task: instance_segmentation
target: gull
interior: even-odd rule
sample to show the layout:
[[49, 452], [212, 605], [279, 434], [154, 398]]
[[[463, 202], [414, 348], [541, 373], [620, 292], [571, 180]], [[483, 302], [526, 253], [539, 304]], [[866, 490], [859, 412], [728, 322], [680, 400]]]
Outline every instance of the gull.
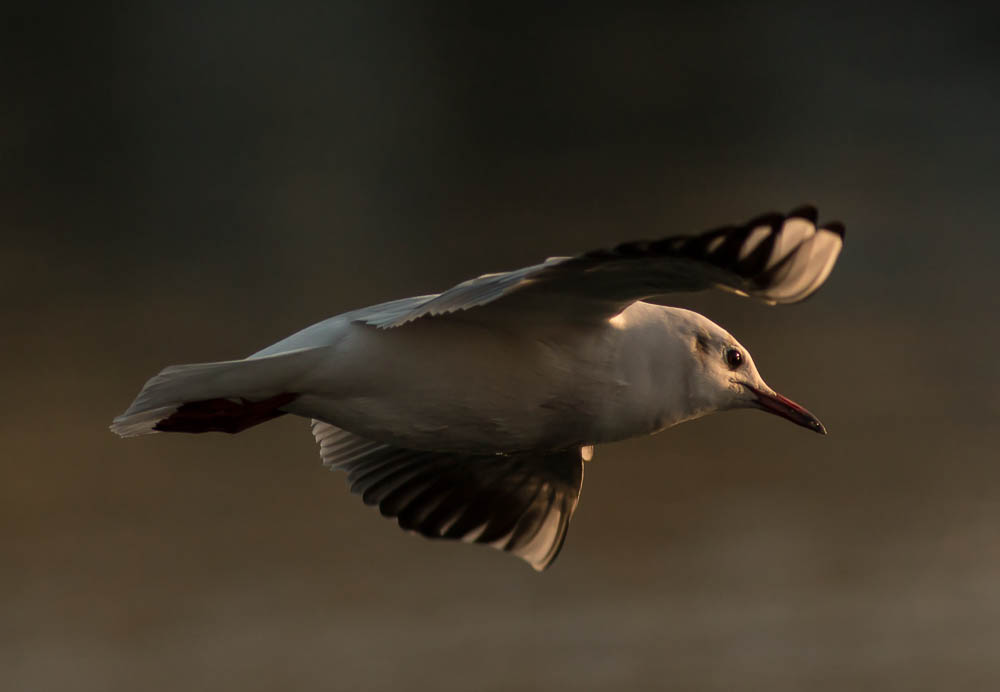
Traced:
[[633, 242], [466, 281], [438, 294], [405, 298], [344, 313], [313, 325], [241, 360], [169, 366], [147, 382], [130, 407], [114, 420], [110, 430], [124, 437], [156, 432], [238, 432], [287, 413], [309, 418], [325, 466], [346, 472], [350, 489], [406, 530], [428, 537], [484, 544], [517, 556], [539, 571], [546, 569], [560, 552], [581, 492], [584, 464], [592, 459], [595, 445], [646, 435], [719, 411], [756, 407], [823, 435], [827, 430], [813, 414], [765, 384], [746, 348], [724, 329], [698, 313], [660, 303], [667, 294], [717, 288], [773, 304], [798, 302], [814, 293], [831, 273], [844, 241], [844, 227], [839, 221], [818, 225], [816, 208], [804, 205], [785, 214], [772, 213], [699, 234]]

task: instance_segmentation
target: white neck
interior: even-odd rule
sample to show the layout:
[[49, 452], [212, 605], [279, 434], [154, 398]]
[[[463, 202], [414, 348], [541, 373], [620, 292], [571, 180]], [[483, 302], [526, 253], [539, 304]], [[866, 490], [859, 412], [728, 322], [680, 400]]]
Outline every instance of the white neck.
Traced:
[[622, 386], [604, 413], [599, 429], [604, 442], [657, 432], [666, 428], [713, 412], [717, 407], [705, 398], [693, 384], [692, 379], [696, 371], [695, 336], [707, 319], [691, 311], [641, 302], [637, 302], [610, 321], [618, 341], [617, 375]]

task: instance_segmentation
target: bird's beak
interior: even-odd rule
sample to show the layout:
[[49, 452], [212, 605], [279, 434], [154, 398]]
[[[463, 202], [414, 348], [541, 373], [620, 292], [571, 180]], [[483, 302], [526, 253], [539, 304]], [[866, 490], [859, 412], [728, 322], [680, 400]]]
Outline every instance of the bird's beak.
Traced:
[[766, 391], [749, 385], [745, 385], [756, 397], [755, 406], [760, 409], [787, 419], [796, 424], [807, 428], [824, 436], [827, 432], [823, 424], [811, 413], [800, 405], [777, 393], [772, 390]]

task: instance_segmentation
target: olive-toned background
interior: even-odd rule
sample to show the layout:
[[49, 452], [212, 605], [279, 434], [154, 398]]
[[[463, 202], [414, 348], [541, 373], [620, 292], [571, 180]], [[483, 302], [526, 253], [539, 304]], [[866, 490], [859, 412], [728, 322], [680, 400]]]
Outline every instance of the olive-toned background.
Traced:
[[[996, 16], [932, 4], [805, 9], [802, 4], [496, 7], [409, 3], [133, 3], [114, 11], [81, 3], [5, 16], [4, 97], [0, 103], [0, 443], [0, 674], [9, 690], [656, 690], [985, 690], [1000, 687], [1000, 330], [997, 299], [1000, 67]], [[493, 551], [408, 537], [348, 493], [343, 478], [322, 469], [305, 421], [288, 417], [240, 434], [116, 439], [106, 429], [146, 379], [166, 364], [238, 358], [320, 318], [377, 301], [438, 290], [471, 276], [630, 239], [696, 231], [807, 201], [848, 224], [848, 245], [828, 285], [806, 304], [772, 309], [727, 296], [694, 295], [683, 304], [706, 312], [748, 345], [769, 383], [812, 409], [831, 429], [826, 439], [754, 411], [717, 415], [658, 435], [597, 449], [564, 553], [544, 575]]]

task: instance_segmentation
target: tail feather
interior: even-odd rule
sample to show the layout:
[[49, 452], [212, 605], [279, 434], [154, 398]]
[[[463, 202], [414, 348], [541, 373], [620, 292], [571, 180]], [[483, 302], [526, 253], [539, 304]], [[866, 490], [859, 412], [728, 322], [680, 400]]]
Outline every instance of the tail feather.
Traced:
[[280, 416], [286, 413], [280, 408], [297, 399], [298, 394], [286, 392], [258, 401], [244, 399], [220, 398], [189, 402], [185, 403], [165, 417], [154, 424], [154, 431], [167, 432], [182, 432], [197, 433], [215, 431], [233, 434]]
[[125, 412], [114, 419], [110, 429], [123, 438], [161, 431], [176, 432], [202, 432], [211, 430], [236, 432], [283, 414], [281, 408], [298, 396], [301, 376], [318, 360], [321, 349], [302, 349], [270, 356], [230, 361], [169, 366], [148, 381], [134, 401]]
[[160, 421], [166, 419], [178, 409], [178, 405], [168, 405], [130, 414], [127, 412], [115, 418], [110, 428], [115, 433], [122, 437], [131, 437], [156, 432], [155, 426]]

